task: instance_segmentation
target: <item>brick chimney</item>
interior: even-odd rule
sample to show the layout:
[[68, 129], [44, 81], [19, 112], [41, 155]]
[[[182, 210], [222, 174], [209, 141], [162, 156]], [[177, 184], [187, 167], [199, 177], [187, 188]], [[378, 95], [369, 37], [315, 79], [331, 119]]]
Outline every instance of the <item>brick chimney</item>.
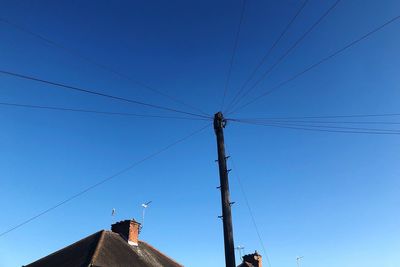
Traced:
[[258, 267], [262, 267], [262, 257], [256, 250], [255, 253], [246, 255], [243, 256], [243, 263], [248, 263], [252, 264], [252, 266]]
[[138, 244], [138, 237], [140, 229], [140, 223], [137, 222], [134, 219], [128, 220], [121, 221], [111, 225], [111, 231], [119, 234], [127, 240], [129, 245], [137, 246]]

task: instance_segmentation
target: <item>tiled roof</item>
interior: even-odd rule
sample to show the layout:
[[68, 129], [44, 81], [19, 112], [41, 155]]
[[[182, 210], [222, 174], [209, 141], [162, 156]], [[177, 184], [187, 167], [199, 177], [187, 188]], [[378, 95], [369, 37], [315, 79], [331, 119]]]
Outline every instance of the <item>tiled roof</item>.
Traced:
[[97, 267], [140, 267], [182, 267], [182, 266], [145, 242], [139, 241], [138, 246], [130, 246], [125, 239], [118, 234], [110, 231], [103, 230], [85, 238], [73, 244], [26, 266], [29, 267], [51, 267], [55, 266], [62, 267], [86, 267], [90, 266]]

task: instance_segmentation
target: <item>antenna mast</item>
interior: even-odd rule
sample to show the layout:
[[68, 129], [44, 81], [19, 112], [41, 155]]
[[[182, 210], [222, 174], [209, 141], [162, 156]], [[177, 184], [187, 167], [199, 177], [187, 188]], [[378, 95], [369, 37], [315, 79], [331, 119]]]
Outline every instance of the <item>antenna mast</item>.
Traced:
[[299, 261], [303, 258], [305, 257], [303, 256], [298, 257], [296, 258], [297, 266], [298, 267], [300, 267], [300, 265]]
[[145, 212], [147, 208], [152, 201], [147, 201], [149, 202], [144, 203], [141, 205], [143, 209], [142, 210], [142, 221], [140, 229], [142, 229], [144, 225], [145, 217]]
[[218, 160], [220, 180], [220, 185], [222, 208], [222, 215], [223, 225], [224, 239], [225, 255], [226, 267], [236, 267], [235, 260], [235, 253], [233, 235], [233, 231], [231, 209], [230, 195], [229, 191], [228, 172], [226, 161], [227, 158], [225, 154], [224, 135], [223, 130], [226, 124], [226, 121], [221, 112], [217, 112], [214, 117], [214, 127], [217, 140]]

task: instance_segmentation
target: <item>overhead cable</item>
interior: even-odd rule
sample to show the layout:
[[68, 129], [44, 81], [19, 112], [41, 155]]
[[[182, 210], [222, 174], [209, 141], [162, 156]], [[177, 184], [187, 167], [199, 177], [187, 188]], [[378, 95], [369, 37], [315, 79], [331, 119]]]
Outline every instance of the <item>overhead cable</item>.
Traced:
[[271, 88], [265, 92], [259, 95], [250, 101], [238, 107], [229, 113], [230, 114], [234, 113], [255, 102], [275, 91], [279, 89], [288, 83], [294, 80], [313, 69], [326, 62], [338, 55], [342, 53], [351, 47], [366, 39], [370, 36], [386, 27], [387, 26], [395, 22], [400, 18], [400, 14], [379, 26], [370, 31], [339, 49], [329, 55], [325, 57], [303, 70], [297, 73], [288, 79], [282, 82]]
[[204, 115], [209, 115], [200, 109], [184, 102], [178, 99], [160, 91], [144, 83], [134, 79], [127, 75], [119, 71], [117, 71], [113, 68], [106, 65], [98, 62], [88, 57], [73, 49], [71, 49], [59, 43], [33, 31], [23, 26], [14, 23], [4, 18], [0, 18], [0, 22], [2, 22], [20, 31], [30, 35], [47, 43], [53, 46], [63, 50], [70, 54], [87, 62], [99, 68], [109, 72], [122, 78], [130, 82], [140, 86], [140, 87], [153, 92], [180, 104], [202, 113]]
[[267, 60], [271, 54], [274, 49], [289, 29], [299, 15], [302, 11], [308, 2], [308, 0], [305, 0], [295, 14], [290, 20], [289, 22], [281, 33], [272, 45], [267, 52], [262, 58], [250, 75], [230, 102], [228, 106], [226, 111], [230, 110], [232, 104], [236, 101], [238, 96], [243, 92], [247, 85], [252, 79], [260, 68]]
[[302, 34], [290, 48], [280, 57], [278, 59], [271, 67], [267, 69], [255, 83], [246, 91], [242, 94], [240, 99], [239, 99], [232, 105], [233, 107], [240, 102], [240, 100], [245, 98], [250, 92], [260, 84], [262, 80], [263, 80], [290, 54], [307, 36], [310, 33], [329, 15], [340, 2], [342, 0], [336, 0], [319, 18], [316, 22], [314, 22], [308, 30]]
[[320, 127], [315, 126], [303, 125], [285, 124], [281, 123], [261, 123], [241, 121], [236, 121], [236, 122], [255, 125], [270, 127], [282, 128], [291, 129], [311, 131], [325, 132], [338, 133], [364, 134], [390, 135], [400, 135], [400, 130], [375, 129], [356, 128], [350, 127], [340, 127], [339, 130], [331, 129], [334, 127], [318, 126]]
[[228, 69], [228, 73], [225, 84], [223, 97], [222, 99], [221, 110], [222, 110], [224, 106], [225, 100], [229, 85], [233, 66], [237, 48], [238, 44], [239, 37], [242, 26], [245, 10], [247, 0], [242, 0], [242, 5], [240, 19], [238, 28], [236, 33], [233, 50], [230, 61], [229, 67]]
[[[241, 180], [240, 176], [237, 171], [235, 171], [236, 175], [234, 175], [237, 179], [240, 189], [241, 192], [245, 200], [245, 203], [251, 218], [252, 223], [255, 230], [264, 254], [266, 259], [269, 266], [270, 267], [272, 267], [270, 260], [270, 257], [269, 257], [262, 238], [254, 215], [249, 201], [245, 190]], [[237, 170], [237, 168], [234, 162], [233, 158], [231, 158], [232, 165], [234, 169]], [[227, 152], [228, 150], [226, 146]]]
[[0, 70], [0, 74], [2, 74], [28, 80], [34, 81], [51, 85], [58, 87], [72, 90], [84, 93], [95, 95], [122, 101], [153, 108], [178, 113], [199, 117], [206, 118], [210, 118], [209, 116], [198, 114], [193, 113], [172, 108], [164, 106], [157, 105], [143, 102], [135, 100], [112, 95], [99, 92], [87, 89], [56, 82], [51, 81], [35, 77], [8, 71]]
[[125, 173], [129, 171], [133, 168], [146, 161], [153, 158], [158, 155], [165, 151], [197, 134], [208, 128], [212, 124], [208, 124], [180, 139], [166, 146], [147, 156], [125, 168], [112, 175], [105, 178], [73, 195], [58, 203], [31, 217], [16, 225], [0, 233], [0, 238], [7, 234], [18, 229], [19, 228], [33, 221], [46, 214], [67, 203], [81, 196], [99, 186]]
[[172, 119], [195, 120], [208, 120], [210, 119], [203, 118], [183, 117], [169, 116], [157, 115], [141, 114], [131, 113], [119, 112], [101, 111], [97, 110], [79, 109], [69, 108], [50, 106], [37, 105], [25, 104], [5, 102], [0, 102], [0, 106], [15, 107], [34, 109], [43, 109], [47, 110], [68, 111], [86, 113], [92, 113], [96, 114], [109, 115], [126, 116], [138, 118], [159, 118]]
[[251, 118], [233, 118], [229, 120], [285, 120], [312, 119], [326, 119], [347, 118], [356, 118], [377, 117], [385, 117], [400, 116], [400, 113], [382, 113], [378, 114], [352, 114], [334, 115], [314, 116], [300, 116], [280, 117], [267, 117], [261, 118], [263, 117]]

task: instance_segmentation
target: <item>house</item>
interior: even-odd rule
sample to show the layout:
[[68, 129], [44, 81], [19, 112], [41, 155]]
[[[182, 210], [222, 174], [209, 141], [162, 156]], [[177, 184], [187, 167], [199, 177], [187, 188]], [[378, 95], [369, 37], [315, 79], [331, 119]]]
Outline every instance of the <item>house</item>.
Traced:
[[79, 241], [49, 255], [30, 264], [26, 265], [26, 267], [113, 267], [181, 267], [183, 266], [145, 242], [139, 240], [140, 224], [133, 219], [118, 222], [112, 225], [111, 230], [103, 230], [86, 237]]
[[255, 253], [251, 254], [244, 255], [243, 258], [243, 262], [237, 267], [262, 267], [262, 257], [256, 250]]

